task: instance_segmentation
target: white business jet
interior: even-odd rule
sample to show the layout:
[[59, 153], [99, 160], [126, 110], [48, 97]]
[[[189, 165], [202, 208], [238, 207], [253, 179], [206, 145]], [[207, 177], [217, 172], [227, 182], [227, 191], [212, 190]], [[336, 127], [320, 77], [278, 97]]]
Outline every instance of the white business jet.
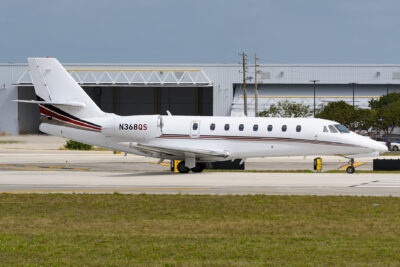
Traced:
[[55, 58], [29, 58], [30, 73], [38, 101], [18, 100], [21, 102], [38, 104], [41, 115], [40, 131], [48, 134], [62, 137], [88, 144], [139, 155], [160, 158], [159, 164], [165, 159], [182, 160], [177, 167], [181, 173], [194, 172], [201, 172], [204, 168], [206, 162], [224, 161], [254, 157], [289, 156], [324, 155], [345, 155], [350, 158], [351, 167], [347, 172], [354, 173], [353, 158], [368, 154], [375, 155], [387, 151], [387, 147], [369, 138], [358, 135], [336, 122], [327, 120], [310, 118], [276, 118], [242, 117], [184, 116], [165, 115], [149, 115], [121, 116], [103, 112], [99, 108], [65, 69]]

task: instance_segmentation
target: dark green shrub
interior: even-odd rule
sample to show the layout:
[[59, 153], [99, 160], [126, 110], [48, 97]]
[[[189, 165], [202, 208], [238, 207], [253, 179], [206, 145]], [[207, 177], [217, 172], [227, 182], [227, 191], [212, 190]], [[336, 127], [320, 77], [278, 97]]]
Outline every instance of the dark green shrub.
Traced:
[[76, 141], [68, 140], [66, 144], [63, 146], [67, 149], [76, 150], [90, 150], [92, 149], [92, 145], [90, 145], [82, 143]]

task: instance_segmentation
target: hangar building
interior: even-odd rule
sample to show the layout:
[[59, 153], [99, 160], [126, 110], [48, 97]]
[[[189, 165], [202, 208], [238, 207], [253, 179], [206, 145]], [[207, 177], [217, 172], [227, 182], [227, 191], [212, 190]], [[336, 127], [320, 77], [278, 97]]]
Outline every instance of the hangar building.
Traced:
[[[240, 64], [64, 64], [67, 70], [101, 108], [104, 112], [111, 112], [121, 115], [154, 114], [165, 114], [168, 109], [173, 115], [228, 116], [243, 116], [243, 77]], [[400, 91], [400, 65], [345, 65], [261, 64], [258, 69], [259, 112], [265, 109], [272, 103], [286, 99], [306, 104], [313, 108], [315, 102], [317, 110], [330, 101], [344, 100], [364, 108], [368, 108], [368, 101], [373, 98], [378, 98], [387, 92]], [[30, 100], [35, 98], [27, 64], [13, 64], [0, 64], [0, 133], [18, 134], [37, 133], [40, 121], [38, 108], [34, 105], [14, 102], [12, 100]], [[248, 65], [247, 95], [249, 116], [254, 116], [254, 66]]]

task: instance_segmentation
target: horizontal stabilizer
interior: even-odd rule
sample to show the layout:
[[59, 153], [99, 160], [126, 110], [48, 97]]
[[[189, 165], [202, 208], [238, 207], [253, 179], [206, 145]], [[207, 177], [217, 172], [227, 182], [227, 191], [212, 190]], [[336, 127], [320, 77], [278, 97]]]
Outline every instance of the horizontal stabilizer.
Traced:
[[12, 100], [15, 102], [25, 103], [32, 104], [44, 104], [57, 105], [66, 106], [81, 107], [85, 107], [86, 105], [85, 103], [81, 102], [69, 101], [71, 102], [62, 102], [44, 101], [26, 100]]

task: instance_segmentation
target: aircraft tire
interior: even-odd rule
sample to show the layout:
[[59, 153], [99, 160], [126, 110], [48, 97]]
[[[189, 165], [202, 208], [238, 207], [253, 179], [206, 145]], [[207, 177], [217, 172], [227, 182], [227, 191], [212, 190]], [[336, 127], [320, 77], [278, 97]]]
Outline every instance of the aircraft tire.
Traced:
[[183, 161], [182, 161], [178, 164], [177, 168], [180, 173], [189, 173], [190, 169], [189, 168], [185, 166], [185, 162]]
[[399, 148], [397, 146], [393, 146], [392, 150], [395, 151], [399, 151]]
[[199, 173], [203, 171], [205, 167], [203, 163], [197, 163], [195, 167], [191, 169], [193, 173], [194, 172], [195, 173]]
[[346, 172], [349, 174], [353, 174], [355, 171], [355, 170], [354, 166], [350, 166], [346, 168]]

